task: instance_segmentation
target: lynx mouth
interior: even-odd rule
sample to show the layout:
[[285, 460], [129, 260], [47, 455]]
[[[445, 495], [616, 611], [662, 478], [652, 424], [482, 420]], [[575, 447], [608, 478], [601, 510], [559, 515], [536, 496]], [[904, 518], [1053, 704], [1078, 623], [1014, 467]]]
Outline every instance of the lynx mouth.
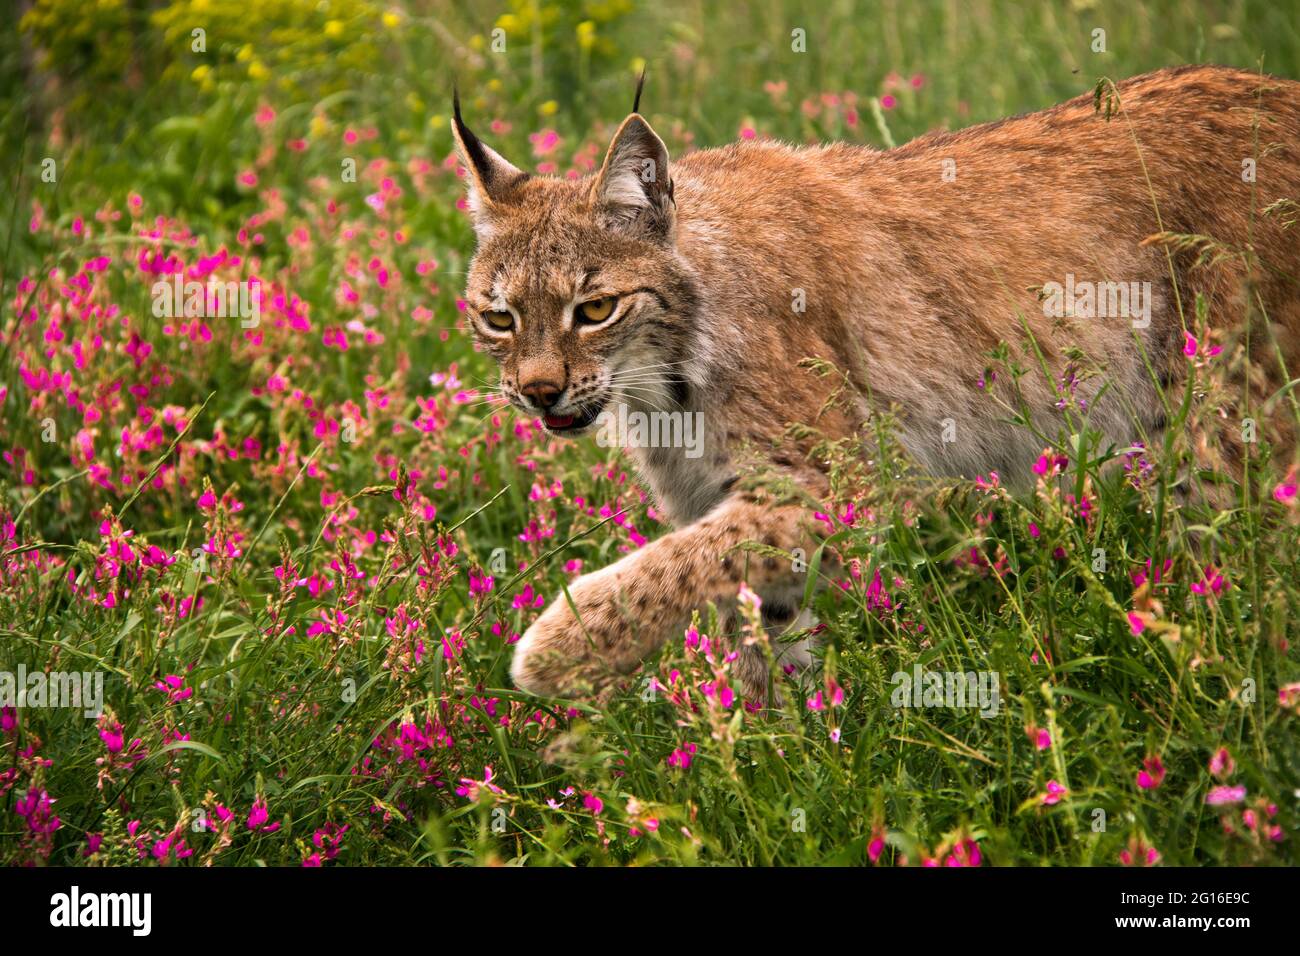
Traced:
[[564, 416], [547, 414], [543, 415], [543, 420], [548, 430], [557, 434], [566, 435], [579, 433], [595, 422], [603, 407], [603, 403], [596, 403], [577, 410], [574, 414]]

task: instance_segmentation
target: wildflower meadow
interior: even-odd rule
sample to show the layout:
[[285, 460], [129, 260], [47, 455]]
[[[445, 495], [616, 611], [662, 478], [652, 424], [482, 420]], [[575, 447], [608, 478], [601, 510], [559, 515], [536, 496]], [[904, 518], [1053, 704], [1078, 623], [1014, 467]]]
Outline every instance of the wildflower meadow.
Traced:
[[[494, 363], [471, 348], [460, 297], [474, 240], [449, 123], [453, 83], [482, 138], [534, 173], [578, 177], [594, 171], [645, 70], [642, 107], [673, 155], [742, 138], [844, 141], [878, 147], [1048, 106], [1139, 71], [1207, 61], [1300, 77], [1300, 19], [1294, 2], [842, 3], [590, 0], [459, 3], [446, 0], [24, 0], [0, 41], [0, 700], [0, 862], [11, 866], [844, 865], [875, 867], [1295, 865], [1300, 841], [1300, 473], [1259, 435], [1242, 476], [1201, 497], [1174, 490], [1193, 457], [1187, 424], [1211, 414], [1229, 363], [1202, 316], [1186, 338], [1187, 393], [1165, 396], [1172, 425], [1161, 447], [1102, 448], [1076, 384], [1102, 373], [1082, 360], [1058, 387], [1061, 431], [1040, 436], [1033, 490], [1012, 493], [995, 474], [937, 480], [911, 470], [884, 408], [872, 420], [885, 460], [828, 444], [835, 497], [806, 503], [841, 563], [805, 554], [818, 666], [787, 679], [777, 703], [746, 699], [732, 670], [736, 649], [709, 608], [619, 688], [591, 700], [538, 699], [512, 687], [512, 645], [567, 584], [662, 535], [667, 524], [619, 449], [557, 439], [499, 399]], [[986, 400], [1025, 426], [1015, 382], [1040, 373], [975, 349], [951, 356], [952, 375], [982, 375]], [[747, 634], [759, 629], [758, 598], [741, 593]]]

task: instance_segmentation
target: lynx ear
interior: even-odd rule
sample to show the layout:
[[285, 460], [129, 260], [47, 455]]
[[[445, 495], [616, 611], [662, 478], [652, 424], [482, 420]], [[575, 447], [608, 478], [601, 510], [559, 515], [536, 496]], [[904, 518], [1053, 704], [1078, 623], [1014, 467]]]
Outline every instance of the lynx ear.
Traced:
[[458, 91], [453, 91], [453, 132], [461, 160], [468, 173], [468, 202], [477, 228], [482, 229], [487, 226], [494, 206], [504, 202], [511, 191], [528, 178], [528, 174], [512, 165], [480, 140], [464, 123], [461, 115]]
[[669, 172], [668, 153], [662, 141], [639, 114], [633, 113], [626, 118], [615, 135], [593, 187], [592, 200], [608, 226], [629, 229], [662, 238], [671, 234], [674, 217], [673, 187]]

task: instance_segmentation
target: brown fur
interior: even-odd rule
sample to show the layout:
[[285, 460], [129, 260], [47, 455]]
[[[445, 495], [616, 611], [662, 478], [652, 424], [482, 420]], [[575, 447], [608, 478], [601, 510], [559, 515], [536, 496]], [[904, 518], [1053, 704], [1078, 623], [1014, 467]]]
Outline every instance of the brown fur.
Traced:
[[[825, 492], [824, 464], [782, 437], [789, 422], [811, 423], [836, 383], [798, 366], [804, 357], [824, 358], [844, 373], [862, 395], [860, 413], [836, 406], [816, 420], [817, 431], [834, 439], [854, 434], [869, 403], [896, 409], [902, 445], [931, 473], [969, 476], [993, 470], [1022, 485], [1043, 443], [977, 391], [986, 351], [1006, 341], [1030, 372], [1020, 385], [1036, 426], [1053, 436], [1063, 420], [1053, 406], [1071, 345], [1106, 373], [1082, 383], [1080, 397], [1094, 398], [1104, 381], [1111, 389], [1091, 410], [1091, 421], [1118, 448], [1158, 438], [1166, 420], [1159, 388], [1181, 396], [1183, 329], [1192, 327], [1196, 294], [1208, 299], [1210, 324], [1230, 346], [1246, 325], [1245, 290], [1252, 287], [1271, 328], [1256, 317], [1249, 356], [1263, 371], [1252, 384], [1252, 408], [1274, 396], [1261, 416], [1262, 438], [1290, 457], [1295, 438], [1274, 392], [1285, 379], [1273, 356], [1272, 335], [1293, 375], [1300, 366], [1300, 227], [1260, 211], [1279, 200], [1300, 201], [1300, 83], [1230, 69], [1189, 67], [1147, 74], [1117, 85], [1117, 112], [1107, 120], [1087, 94], [1048, 110], [951, 133], [934, 133], [889, 152], [842, 144], [799, 148], [758, 141], [691, 153], [671, 164], [659, 139], [636, 113], [618, 130], [601, 174], [578, 182], [527, 176], [479, 143], [457, 119], [457, 135], [469, 174], [479, 245], [466, 288], [476, 337], [500, 363], [505, 396], [531, 415], [545, 412], [534, 396], [556, 397], [560, 413], [621, 401], [640, 410], [703, 411], [708, 435], [704, 458], [687, 463], [678, 449], [629, 449], [665, 512], [680, 528], [610, 567], [584, 577], [571, 589], [582, 621], [559, 599], [535, 623], [517, 649], [513, 673], [520, 687], [538, 692], [574, 691], [584, 678], [625, 672], [683, 626], [697, 606], [733, 601], [741, 578], [769, 601], [797, 603], [802, 577], [752, 560], [739, 569], [733, 546], [752, 539], [785, 549], [813, 547], [803, 509], [735, 484], [742, 448], [765, 454], [767, 468], [817, 494]], [[1154, 296], [1149, 328], [1137, 329], [1126, 319], [1046, 317], [1038, 290], [1069, 275], [1091, 282], [1149, 282]], [[1149, 238], [1164, 233], [1205, 235], [1249, 254], [1250, 269], [1230, 255], [1211, 267]], [[596, 295], [619, 295], [617, 320], [595, 329], [568, 324], [566, 308]], [[1239, 442], [1203, 439], [1205, 464], [1234, 466], [1244, 452]], [[481, 317], [496, 301], [517, 310], [518, 322], [510, 334], [494, 332]], [[1242, 160], [1257, 160], [1256, 182], [1243, 182]], [[1052, 378], [1037, 372], [1030, 335]], [[956, 441], [943, 441], [944, 423], [955, 429]], [[791, 307], [801, 289], [806, 310]]]

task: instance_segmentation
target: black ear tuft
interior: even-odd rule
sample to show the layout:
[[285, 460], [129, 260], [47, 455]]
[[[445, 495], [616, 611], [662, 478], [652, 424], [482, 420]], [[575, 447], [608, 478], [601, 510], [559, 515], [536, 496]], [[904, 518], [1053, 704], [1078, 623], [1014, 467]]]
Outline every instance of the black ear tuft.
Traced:
[[472, 164], [475, 170], [483, 175], [491, 170], [491, 166], [481, 141], [464, 123], [461, 112], [458, 90], [457, 86], [453, 84], [453, 116], [456, 132], [466, 153], [466, 157]]
[[637, 81], [632, 112], [633, 113], [639, 113], [639, 104], [646, 76], [646, 70], [644, 66]]
[[458, 88], [453, 84], [453, 131], [462, 163], [467, 169], [469, 176], [467, 183], [471, 211], [477, 219], [482, 220], [487, 209], [492, 203], [507, 199], [512, 189], [528, 178], [528, 174], [512, 165], [484, 143], [465, 125], [460, 107]]

